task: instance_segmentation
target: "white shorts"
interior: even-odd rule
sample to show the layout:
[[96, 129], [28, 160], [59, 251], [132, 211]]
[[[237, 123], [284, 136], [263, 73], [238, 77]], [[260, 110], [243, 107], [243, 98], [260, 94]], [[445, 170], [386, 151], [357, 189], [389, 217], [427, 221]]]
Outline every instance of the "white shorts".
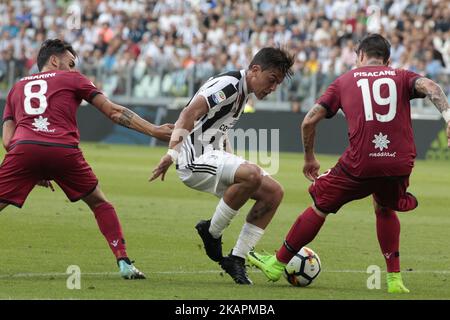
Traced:
[[[234, 184], [235, 173], [241, 164], [249, 162], [242, 158], [227, 152], [219, 150], [213, 150], [205, 153], [194, 161], [192, 165], [188, 168], [181, 168], [177, 169], [177, 173], [184, 184], [191, 188], [213, 194], [220, 198], [222, 197], [224, 193], [230, 185]], [[263, 177], [269, 174], [261, 169]]]

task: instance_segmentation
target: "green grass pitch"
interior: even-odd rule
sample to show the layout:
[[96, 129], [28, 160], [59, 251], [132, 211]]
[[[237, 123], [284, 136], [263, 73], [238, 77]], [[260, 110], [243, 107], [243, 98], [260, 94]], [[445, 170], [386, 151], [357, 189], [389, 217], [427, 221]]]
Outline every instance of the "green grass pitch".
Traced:
[[[417, 161], [411, 180], [410, 191], [416, 195], [420, 204], [415, 211], [399, 215], [402, 223], [401, 250], [403, 277], [406, 285], [412, 292], [407, 295], [390, 295], [386, 293], [385, 272], [381, 275], [381, 289], [368, 290], [366, 283], [371, 274], [365, 273], [369, 265], [379, 265], [384, 272], [385, 265], [376, 240], [375, 221], [370, 198], [347, 204], [338, 214], [329, 217], [317, 238], [309, 246], [319, 254], [324, 269], [313, 284], [306, 288], [293, 288], [283, 279], [276, 283], [267, 282], [263, 274], [252, 268], [248, 272], [254, 282], [254, 286], [239, 286], [234, 284], [229, 276], [222, 273], [220, 267], [208, 259], [203, 250], [194, 226], [200, 218], [210, 218], [218, 201], [214, 196], [189, 189], [179, 181], [174, 168], [169, 169], [165, 182], [148, 183], [147, 179], [166, 149], [130, 146], [83, 144], [84, 153], [100, 180], [101, 187], [118, 212], [126, 238], [130, 257], [136, 260], [136, 266], [146, 273], [148, 279], [143, 281], [124, 281], [118, 275], [115, 260], [98, 229], [93, 215], [83, 202], [70, 203], [59, 188], [53, 194], [50, 190], [37, 187], [33, 190], [23, 208], [8, 207], [0, 215], [0, 299], [237, 299], [259, 300], [270, 299], [450, 299], [450, 213], [449, 162], [429, 162]], [[280, 172], [274, 176], [285, 187], [285, 197], [277, 213], [257, 248], [271, 252], [278, 249], [285, 235], [298, 214], [312, 203], [307, 191], [308, 183], [300, 172], [302, 154], [280, 154]], [[244, 207], [224, 234], [224, 251], [228, 252], [234, 244], [252, 202]], [[66, 270], [72, 264], [81, 268], [81, 290], [68, 290]], [[323, 172], [337, 161], [337, 156], [318, 156]]]

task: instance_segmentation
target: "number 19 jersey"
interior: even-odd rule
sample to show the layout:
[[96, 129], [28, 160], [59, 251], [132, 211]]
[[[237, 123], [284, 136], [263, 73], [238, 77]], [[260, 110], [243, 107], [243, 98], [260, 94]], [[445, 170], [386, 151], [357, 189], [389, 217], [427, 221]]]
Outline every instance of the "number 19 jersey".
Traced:
[[335, 80], [317, 102], [328, 110], [327, 118], [331, 118], [341, 109], [346, 117], [348, 128], [349, 145], [339, 160], [340, 165], [349, 174], [355, 177], [405, 176], [410, 174], [413, 167], [416, 153], [411, 120], [410, 107], [410, 100], [422, 96], [414, 90], [416, 80], [422, 76], [412, 72], [400, 69], [395, 69], [385, 66], [366, 66], [349, 71]]
[[31, 143], [67, 146], [77, 146], [79, 142], [79, 133], [77, 125], [76, 114], [78, 108], [83, 99], [90, 102], [96, 94], [101, 93], [91, 81], [77, 71], [64, 71], [56, 70], [36, 74], [22, 78], [16, 83], [9, 93], [7, 99], [2, 121], [11, 120], [15, 121], [16, 129], [9, 148], [21, 143]]

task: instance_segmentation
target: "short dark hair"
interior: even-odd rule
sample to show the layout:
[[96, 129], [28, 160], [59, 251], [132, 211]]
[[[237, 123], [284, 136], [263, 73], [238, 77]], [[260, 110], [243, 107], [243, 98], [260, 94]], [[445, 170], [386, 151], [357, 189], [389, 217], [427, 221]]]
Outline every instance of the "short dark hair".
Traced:
[[359, 55], [360, 52], [362, 52], [369, 57], [383, 59], [384, 64], [389, 60], [390, 56], [390, 50], [391, 46], [388, 40], [379, 34], [370, 34], [365, 37], [360, 41], [358, 46], [356, 52]]
[[52, 55], [59, 55], [64, 54], [65, 51], [69, 51], [71, 53], [76, 57], [77, 55], [75, 51], [71, 45], [62, 40], [58, 39], [48, 39], [42, 43], [41, 47], [38, 53], [37, 62], [38, 69], [40, 72]]
[[273, 69], [277, 69], [281, 71], [284, 76], [291, 77], [293, 74], [292, 67], [294, 63], [294, 55], [289, 54], [287, 51], [280, 48], [269, 47], [265, 47], [258, 51], [250, 63], [249, 67], [250, 69], [253, 65], [257, 65], [261, 66], [262, 70]]

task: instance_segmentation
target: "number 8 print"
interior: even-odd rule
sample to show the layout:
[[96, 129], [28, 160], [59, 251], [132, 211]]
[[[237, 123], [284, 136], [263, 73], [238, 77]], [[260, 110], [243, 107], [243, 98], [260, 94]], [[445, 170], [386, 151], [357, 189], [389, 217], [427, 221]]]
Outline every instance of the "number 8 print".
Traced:
[[[48, 105], [47, 100], [45, 94], [47, 91], [48, 86], [46, 80], [36, 80], [27, 83], [24, 87], [24, 91], [25, 97], [24, 104], [25, 112], [30, 115], [39, 115], [44, 113]], [[39, 107], [34, 109], [31, 105], [31, 99], [39, 99]], [[32, 86], [39, 86], [39, 91], [32, 92]]]

